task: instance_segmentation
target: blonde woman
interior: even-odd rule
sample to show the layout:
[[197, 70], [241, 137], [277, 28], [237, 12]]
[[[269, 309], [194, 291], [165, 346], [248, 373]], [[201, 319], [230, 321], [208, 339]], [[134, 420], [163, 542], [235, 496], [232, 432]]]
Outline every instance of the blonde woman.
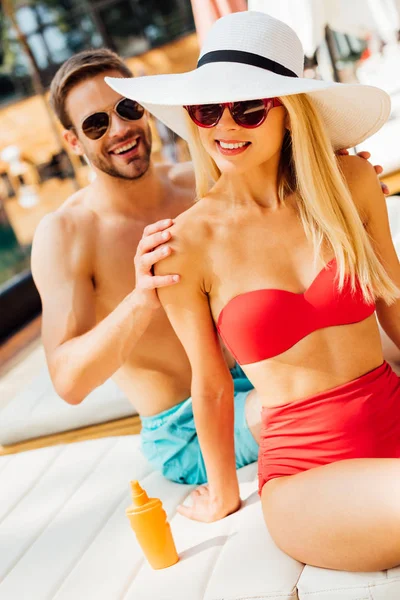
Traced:
[[388, 117], [391, 106], [385, 92], [369, 86], [343, 85], [302, 78], [303, 52], [296, 34], [286, 25], [264, 14], [251, 12], [227, 16], [216, 22], [204, 45], [197, 70], [187, 74], [128, 80], [107, 80], [119, 93], [136, 99], [188, 140], [195, 167], [199, 201], [175, 221], [172, 242], [166, 246], [168, 257], [157, 266], [157, 273], [181, 273], [180, 284], [159, 290], [160, 299], [191, 361], [194, 415], [210, 484], [195, 491], [193, 507], [181, 510], [193, 519], [208, 521], [220, 518], [240, 507], [233, 441], [233, 388], [220, 346], [218, 333], [254, 385], [263, 407], [259, 465], [259, 488], [266, 524], [277, 545], [297, 560], [324, 568], [367, 571], [391, 568], [400, 562], [400, 382], [383, 358], [377, 320], [395, 344], [400, 347], [400, 266], [391, 241], [384, 198], [372, 166], [358, 157], [335, 157], [334, 148], [352, 147], [379, 129]]

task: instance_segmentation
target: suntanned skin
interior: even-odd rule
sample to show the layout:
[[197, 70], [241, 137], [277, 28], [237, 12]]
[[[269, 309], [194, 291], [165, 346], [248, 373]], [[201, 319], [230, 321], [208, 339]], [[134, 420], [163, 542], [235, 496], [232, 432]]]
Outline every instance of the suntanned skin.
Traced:
[[[159, 296], [188, 354], [192, 368], [192, 396], [197, 429], [209, 476], [209, 486], [195, 492], [192, 505], [183, 512], [195, 520], [208, 521], [219, 518], [223, 507], [231, 506], [238, 491], [233, 449], [232, 387], [214, 332], [214, 325], [222, 309], [233, 296], [256, 289], [280, 289], [302, 294], [307, 290], [322, 267], [333, 258], [333, 250], [326, 245], [322, 247], [319, 264], [315, 264], [312, 241], [306, 236], [298, 211], [299, 197], [294, 192], [281, 203], [278, 197], [278, 171], [280, 151], [285, 129], [290, 126], [283, 106], [271, 110], [267, 119], [260, 127], [250, 130], [239, 127], [226, 109], [217, 127], [199, 130], [200, 141], [221, 172], [221, 176], [207, 195], [177, 219], [172, 229], [174, 252], [156, 267], [157, 276], [177, 269], [182, 277], [179, 286], [160, 289]], [[331, 569], [366, 571], [387, 569], [400, 564], [400, 459], [395, 458], [343, 460], [285, 477], [274, 478], [263, 486], [261, 498], [265, 521], [276, 544], [288, 554], [303, 563]], [[377, 319], [395, 346], [400, 349], [400, 299], [389, 305], [378, 298], [375, 314], [360, 322], [315, 330], [279, 356], [241, 366], [256, 388], [263, 406], [272, 407], [292, 402], [353, 380], [383, 364], [383, 355]], [[358, 157], [340, 157], [339, 162], [354, 204], [375, 251], [395, 285], [400, 289], [400, 265], [391, 238], [385, 201], [372, 166]], [[220, 142], [247, 142], [247, 148], [234, 156], [224, 155]], [[215, 419], [211, 422], [207, 417], [212, 407]], [[214, 499], [220, 496], [219, 507]]]
[[[69, 92], [67, 104], [75, 129], [64, 134], [75, 153], [88, 155], [97, 176], [96, 180], [67, 200], [60, 209], [44, 218], [35, 235], [32, 256], [32, 271], [43, 302], [43, 340], [51, 376], [58, 394], [71, 404], [78, 404], [96, 387], [110, 377], [114, 378], [141, 415], [152, 415], [167, 409], [188, 397], [191, 392], [191, 368], [186, 354], [158, 300], [156, 288], [176, 285], [171, 276], [153, 276], [152, 266], [171, 252], [169, 228], [174, 218], [192, 206], [195, 194], [192, 165], [152, 165], [146, 158], [150, 145], [146, 116], [135, 122], [124, 121], [113, 112], [111, 128], [104, 137], [97, 141], [87, 140], [79, 129], [83, 119], [92, 113], [114, 107], [120, 96], [104, 83], [104, 75], [119, 76], [118, 72], [110, 71], [78, 85]], [[255, 393], [250, 392], [246, 405], [246, 417], [254, 437], [258, 440], [260, 425], [260, 403]], [[143, 139], [137, 153], [129, 160], [109, 154], [113, 149], [140, 135]], [[230, 368], [234, 363], [232, 357], [224, 350], [225, 361]], [[161, 238], [165, 230], [167, 239]]]
[[[65, 134], [76, 152], [88, 154], [97, 176], [92, 183], [69, 198], [59, 209], [42, 220], [35, 235], [32, 256], [32, 269], [43, 303], [43, 341], [51, 375], [57, 391], [66, 401], [73, 404], [81, 402], [90, 391], [112, 376], [141, 414], [151, 415], [168, 408], [188, 397], [190, 393], [190, 367], [184, 351], [157, 299], [155, 291], [136, 286], [134, 259], [146, 226], [165, 219], [167, 223], [148, 229], [147, 233], [157, 232], [153, 240], [153, 248], [161, 242], [162, 231], [171, 224], [171, 220], [193, 203], [193, 183], [191, 171], [183, 166], [149, 165], [138, 164], [137, 171], [144, 170], [142, 177], [135, 179], [135, 164], [140, 162], [137, 157], [131, 161], [109, 154], [110, 150], [139, 135], [148, 135], [147, 115], [138, 121], [124, 121], [113, 112], [111, 129], [98, 141], [90, 141], [78, 130], [79, 141], [72, 131]], [[115, 105], [120, 96], [104, 83], [104, 75], [120, 76], [118, 72], [111, 71], [83, 82], [71, 90], [67, 100], [67, 105], [72, 121], [77, 128], [85, 116]], [[104, 164], [121, 170], [126, 179], [110, 176], [95, 165], [99, 155]], [[139, 155], [145, 154], [143, 144], [139, 144]], [[119, 319], [114, 311], [119, 307]], [[149, 278], [151, 264], [147, 270]]]

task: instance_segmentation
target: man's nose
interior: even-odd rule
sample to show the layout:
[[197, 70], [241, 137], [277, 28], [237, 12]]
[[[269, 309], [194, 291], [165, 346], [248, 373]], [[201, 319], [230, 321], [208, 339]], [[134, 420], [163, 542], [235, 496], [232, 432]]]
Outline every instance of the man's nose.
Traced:
[[117, 113], [113, 111], [113, 112], [110, 113], [110, 120], [111, 118], [109, 133], [110, 136], [119, 135], [127, 128], [128, 124], [128, 122], [120, 117]]

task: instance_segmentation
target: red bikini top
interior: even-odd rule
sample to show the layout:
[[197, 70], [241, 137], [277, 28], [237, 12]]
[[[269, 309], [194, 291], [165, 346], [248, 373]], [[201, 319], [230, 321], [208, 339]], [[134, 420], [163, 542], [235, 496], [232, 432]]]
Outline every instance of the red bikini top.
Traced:
[[323, 328], [360, 322], [372, 314], [375, 309], [375, 303], [367, 304], [359, 287], [352, 293], [349, 278], [345, 279], [344, 287], [340, 293], [334, 281], [338, 269], [334, 258], [321, 270], [307, 290], [300, 294], [278, 289], [261, 289], [240, 294], [229, 301], [220, 313], [217, 324], [218, 330], [225, 344], [234, 356], [239, 364], [250, 364], [276, 356], [286, 351], [312, 332]]

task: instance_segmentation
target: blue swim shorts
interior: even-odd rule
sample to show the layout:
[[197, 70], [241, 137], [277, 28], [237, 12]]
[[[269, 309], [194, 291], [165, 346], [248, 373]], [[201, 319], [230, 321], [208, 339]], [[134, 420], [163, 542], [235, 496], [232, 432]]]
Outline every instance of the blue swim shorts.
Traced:
[[[192, 401], [190, 397], [172, 408], [150, 417], [142, 417], [141, 444], [144, 455], [154, 468], [160, 471], [166, 478], [176, 482], [190, 484], [203, 484], [207, 480], [205, 467], [194, 422]], [[248, 427], [245, 416], [245, 401], [253, 387], [240, 367], [236, 365], [231, 371], [234, 382], [234, 402], [236, 467], [239, 468], [258, 460], [259, 447]]]

